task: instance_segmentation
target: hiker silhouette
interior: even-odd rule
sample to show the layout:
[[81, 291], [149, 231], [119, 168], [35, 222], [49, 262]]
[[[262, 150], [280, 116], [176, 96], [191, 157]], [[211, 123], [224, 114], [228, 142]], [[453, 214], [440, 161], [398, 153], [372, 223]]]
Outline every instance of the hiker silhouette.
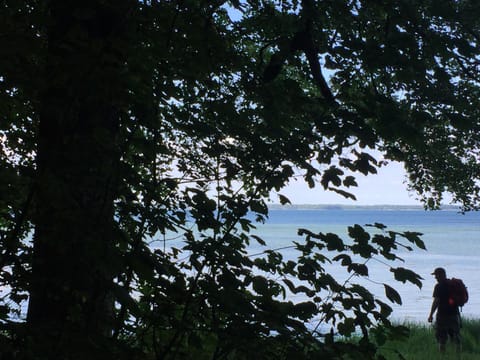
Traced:
[[435, 329], [435, 336], [439, 346], [439, 351], [444, 353], [446, 349], [446, 344], [448, 339], [454, 343], [458, 353], [461, 352], [461, 341], [460, 332], [461, 324], [459, 308], [457, 304], [453, 300], [452, 302], [449, 287], [449, 283], [450, 279], [448, 279], [444, 268], [439, 267], [435, 269], [432, 275], [434, 275], [437, 281], [433, 291], [433, 300], [430, 313], [427, 321], [431, 323], [436, 311], [436, 316], [434, 325]]

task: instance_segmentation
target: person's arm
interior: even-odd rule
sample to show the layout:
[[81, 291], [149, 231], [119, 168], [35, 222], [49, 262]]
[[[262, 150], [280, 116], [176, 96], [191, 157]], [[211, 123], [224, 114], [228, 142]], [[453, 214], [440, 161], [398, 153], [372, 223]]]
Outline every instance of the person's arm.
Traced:
[[428, 318], [428, 322], [432, 322], [433, 320], [433, 316], [438, 307], [439, 302], [439, 298], [437, 297], [435, 297], [432, 303], [430, 314]]

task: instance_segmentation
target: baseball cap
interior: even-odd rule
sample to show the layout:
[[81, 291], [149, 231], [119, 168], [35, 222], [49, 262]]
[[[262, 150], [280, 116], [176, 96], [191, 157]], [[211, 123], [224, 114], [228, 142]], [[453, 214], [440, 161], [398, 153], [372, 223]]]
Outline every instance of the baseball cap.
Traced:
[[445, 275], [446, 273], [445, 269], [441, 267], [437, 267], [439, 268], [435, 268], [435, 270], [430, 274], [433, 275], [441, 274]]

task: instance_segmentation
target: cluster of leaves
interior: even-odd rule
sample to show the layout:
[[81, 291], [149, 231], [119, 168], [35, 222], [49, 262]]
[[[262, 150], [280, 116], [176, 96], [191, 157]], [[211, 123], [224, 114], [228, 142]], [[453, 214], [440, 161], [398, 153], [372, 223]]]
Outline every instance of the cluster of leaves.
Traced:
[[[389, 339], [400, 339], [408, 333], [404, 327], [393, 325], [389, 320], [392, 309], [384, 300], [377, 298], [365, 287], [355, 282], [358, 277], [370, 279], [367, 263], [373, 258], [380, 258], [390, 269], [393, 280], [412, 283], [421, 288], [421, 277], [408, 269], [393, 266], [398, 258], [395, 252], [398, 248], [425, 247], [417, 233], [386, 231], [386, 227], [375, 223], [372, 235], [358, 224], [349, 228], [349, 241], [344, 241], [336, 234], [313, 233], [301, 228], [298, 234], [305, 239], [291, 246], [298, 255], [296, 259], [284, 259], [282, 251], [267, 250], [259, 254], [249, 255], [246, 234], [230, 227], [220, 226], [217, 231], [191, 231], [186, 234], [185, 246], [181, 249], [170, 247], [150, 253], [150, 260], [136, 264], [138, 301], [125, 297], [121, 303], [122, 312], [132, 323], [119, 331], [118, 336], [134, 345], [139, 354], [165, 359], [199, 358], [204, 359], [245, 359], [255, 357], [264, 359], [289, 358], [307, 359], [320, 357], [340, 359], [347, 355], [365, 359], [375, 358], [378, 345]], [[340, 282], [326, 270], [325, 264], [337, 264], [345, 269], [346, 279]], [[401, 304], [401, 297], [391, 285], [383, 283], [386, 298], [393, 303]], [[344, 341], [352, 335], [362, 339], [358, 342]], [[262, 239], [252, 234], [249, 239], [262, 243]], [[194, 214], [191, 221], [199, 219]], [[245, 226], [250, 220], [243, 219]], [[292, 296], [301, 300], [293, 301]]]
[[[91, 341], [108, 356], [132, 358], [182, 358], [311, 357], [374, 356], [375, 349], [369, 337], [372, 328], [378, 339], [399, 334], [387, 319], [392, 309], [361, 286], [332, 278], [323, 265], [328, 262], [342, 266], [352, 275], [368, 277], [367, 259], [378, 256], [394, 261], [399, 237], [424, 248], [416, 233], [386, 233], [370, 235], [357, 225], [350, 229], [351, 242], [345, 243], [335, 235], [299, 231], [306, 239], [295, 244], [299, 259], [284, 261], [280, 251], [267, 251], [263, 257], [248, 256], [249, 241], [265, 242], [252, 234], [251, 213], [261, 222], [268, 217], [267, 201], [277, 194], [282, 204], [290, 201], [280, 191], [295, 178], [354, 200], [355, 174], [373, 175], [384, 162], [376, 159], [373, 150], [381, 150], [386, 158], [405, 162], [411, 186], [430, 208], [437, 208], [446, 189], [466, 209], [477, 209], [479, 201], [478, 144], [480, 8], [476, 1], [341, 1], [291, 0], [214, 1], [200, 0], [176, 1], [95, 0], [71, 4], [60, 1], [3, 1], [0, 7], [0, 285], [4, 291], [0, 313], [2, 351], [28, 350], [28, 321], [21, 309], [39, 275], [33, 263], [57, 263], [59, 275], [72, 263], [83, 238], [91, 240], [78, 263], [92, 266], [83, 276], [100, 274], [115, 307], [108, 325], [109, 336]], [[50, 244], [56, 252], [39, 259], [31, 235], [34, 228], [49, 228], [47, 209], [64, 209], [82, 202], [84, 210], [104, 199], [107, 217], [98, 222], [110, 227], [92, 238], [91, 214], [79, 211], [77, 218], [54, 223], [59, 228], [75, 224], [76, 235]], [[72, 289], [60, 275], [56, 297], [70, 291], [78, 302], [67, 321], [81, 316], [86, 289]], [[335, 335], [304, 324], [315, 321], [329, 325], [345, 337], [359, 330], [364, 338], [358, 345], [343, 342]], [[152, 238], [180, 236], [182, 246], [155, 250]], [[407, 269], [391, 267], [394, 279], [420, 285], [420, 278]], [[51, 153], [59, 157], [49, 180], [39, 169]], [[399, 294], [388, 284], [384, 284], [387, 299], [399, 304]], [[306, 300], [296, 304], [282, 298], [287, 292], [303, 296]], [[104, 194], [91, 187], [100, 181], [105, 188]], [[105, 260], [96, 249], [109, 250]], [[77, 187], [75, 196], [62, 190]], [[47, 188], [52, 197], [38, 195]], [[330, 260], [325, 252], [339, 252]], [[53, 141], [54, 152], [45, 151]]]

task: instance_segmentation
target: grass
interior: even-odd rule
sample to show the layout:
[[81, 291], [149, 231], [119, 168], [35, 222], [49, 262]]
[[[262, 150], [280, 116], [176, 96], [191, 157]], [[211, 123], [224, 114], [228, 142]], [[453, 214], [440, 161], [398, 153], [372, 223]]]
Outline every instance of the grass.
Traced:
[[440, 356], [434, 334], [434, 330], [431, 325], [411, 324], [405, 324], [410, 330], [410, 334], [408, 339], [404, 341], [389, 342], [380, 348], [380, 353], [389, 360], [397, 360], [402, 358], [396, 352], [400, 353], [408, 360], [436, 360], [440, 359], [449, 360], [449, 359], [476, 360], [480, 359], [480, 320], [464, 319], [461, 331], [462, 341], [462, 352], [459, 358], [456, 353], [454, 344], [447, 343], [447, 350], [445, 356]]

